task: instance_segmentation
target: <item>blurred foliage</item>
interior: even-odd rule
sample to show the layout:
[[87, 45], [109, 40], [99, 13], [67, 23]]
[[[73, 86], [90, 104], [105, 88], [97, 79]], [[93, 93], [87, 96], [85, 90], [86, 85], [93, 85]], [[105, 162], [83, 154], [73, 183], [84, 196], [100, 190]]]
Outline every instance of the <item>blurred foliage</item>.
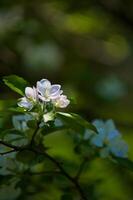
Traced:
[[[133, 83], [133, 70], [132, 66], [133, 60], [133, 2], [130, 0], [125, 1], [123, 0], [83, 0], [85, 1], [65, 0], [61, 1], [57, 0], [34, 0], [30, 1], [22, 0], [0, 0], [0, 76], [2, 77], [11, 74], [16, 74], [26, 78], [29, 82], [33, 83], [42, 78], [48, 78], [54, 81], [63, 84], [68, 96], [71, 96], [73, 105], [69, 108], [73, 111], [79, 113], [90, 120], [97, 118], [113, 118], [116, 122], [123, 133], [130, 146], [130, 158], [133, 158], [133, 95], [132, 91]], [[89, 170], [85, 171], [81, 178], [82, 182], [88, 184], [86, 191], [88, 191], [91, 200], [131, 200], [133, 196], [132, 186], [133, 182], [133, 176], [129, 171], [125, 172], [119, 167], [115, 167], [110, 163], [99, 159], [89, 164]], [[1, 200], [27, 199], [40, 200], [44, 199], [57, 200], [61, 198], [57, 179], [51, 187], [47, 187], [50, 183], [51, 177], [45, 176], [20, 176], [12, 179], [12, 182], [8, 181], [11, 177], [7, 174], [5, 178], [1, 177], [0, 196]], [[51, 147], [50, 152], [67, 160], [69, 166], [74, 159], [78, 164], [79, 160], [72, 150], [74, 145], [64, 130], [64, 133], [55, 135], [55, 139], [48, 134], [46, 141]], [[11, 128], [11, 118], [8, 108], [15, 104], [14, 99], [17, 97], [7, 89], [1, 81], [0, 96], [0, 130], [4, 127]], [[70, 199], [72, 191], [68, 187], [68, 191], [64, 191], [63, 200]], [[42, 163], [34, 168], [42, 170], [45, 168]], [[16, 184], [21, 184], [23, 191], [21, 194]], [[6, 157], [0, 158], [0, 162], [6, 162]], [[43, 185], [43, 179], [47, 179], [47, 185]], [[7, 165], [11, 165], [11, 159]]]

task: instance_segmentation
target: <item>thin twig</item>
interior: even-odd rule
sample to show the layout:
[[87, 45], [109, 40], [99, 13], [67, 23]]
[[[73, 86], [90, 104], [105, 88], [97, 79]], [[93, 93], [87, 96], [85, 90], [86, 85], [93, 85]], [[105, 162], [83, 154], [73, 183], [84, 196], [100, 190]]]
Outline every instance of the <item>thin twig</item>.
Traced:
[[41, 152], [36, 150], [34, 150], [34, 152], [44, 155], [46, 157], [57, 166], [61, 173], [71, 182], [75, 185], [75, 187], [79, 193], [83, 200], [87, 200], [88, 199], [85, 195], [81, 187], [76, 179], [70, 176], [58, 161], [54, 158], [45, 152]]
[[16, 152], [16, 150], [12, 149], [14, 150], [10, 150], [5, 152], [0, 152], [1, 157], [2, 156], [13, 152]]
[[37, 150], [32, 148], [32, 146], [23, 147], [19, 147], [8, 143], [3, 141], [0, 141], [0, 144], [4, 145], [11, 148], [15, 151], [19, 151], [28, 150], [38, 154], [41, 154], [47, 158], [59, 169], [63, 176], [65, 176], [72, 184], [73, 182], [73, 184], [79, 193], [80, 197], [81, 195], [82, 200], [86, 200], [88, 199], [85, 195], [80, 185], [77, 180], [68, 174], [67, 172], [57, 160], [47, 153], [45, 152], [41, 152]]
[[16, 151], [24, 150], [24, 147], [21, 147], [7, 143], [6, 141], [0, 141], [0, 145], [1, 144], [15, 150]]

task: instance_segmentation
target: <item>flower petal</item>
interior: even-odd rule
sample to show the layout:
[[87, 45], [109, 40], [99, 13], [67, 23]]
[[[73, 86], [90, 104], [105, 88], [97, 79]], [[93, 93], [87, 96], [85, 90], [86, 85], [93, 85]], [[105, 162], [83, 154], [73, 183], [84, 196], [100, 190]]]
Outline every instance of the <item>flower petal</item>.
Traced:
[[110, 119], [106, 121], [105, 124], [105, 128], [107, 132], [110, 132], [116, 130], [116, 127], [112, 119]]
[[107, 135], [107, 138], [109, 141], [115, 138], [120, 138], [121, 136], [121, 135], [118, 130], [112, 130], [114, 131], [110, 131]]
[[116, 156], [119, 157], [126, 158], [128, 153], [128, 146], [126, 142], [124, 140], [120, 139], [121, 140], [116, 140], [116, 141], [111, 143], [110, 145], [110, 149], [111, 153], [112, 153]]
[[18, 103], [18, 106], [21, 107], [25, 108], [26, 109], [31, 110], [33, 107], [32, 101], [31, 103], [26, 97], [23, 97], [23, 99], [22, 97]]
[[61, 89], [61, 86], [57, 84], [54, 85], [53, 84], [50, 90], [50, 95], [51, 99], [54, 99], [59, 97], [59, 94], [60, 96], [63, 91], [59, 90]]
[[34, 99], [37, 100], [38, 100], [38, 98], [37, 89], [33, 86]]
[[27, 98], [32, 98], [33, 100], [34, 96], [34, 92], [33, 88], [29, 87], [26, 87], [25, 90], [25, 94]]
[[48, 97], [43, 96], [39, 95], [38, 94], [38, 98], [42, 101], [45, 102], [49, 102], [51, 99]]
[[55, 116], [53, 112], [50, 112], [45, 114], [44, 113], [43, 118], [44, 122], [47, 123], [49, 121], [53, 121], [54, 120], [54, 116]]
[[51, 84], [50, 81], [49, 81], [46, 79], [42, 79], [42, 80], [37, 82], [37, 91], [43, 96], [45, 95], [46, 89], [48, 92], [51, 88]]
[[53, 99], [53, 103], [56, 107], [63, 108], [67, 107], [70, 103], [70, 101], [66, 98], [68, 97], [64, 95], [60, 95], [57, 99]]
[[97, 119], [93, 121], [93, 125], [98, 129], [100, 128], [104, 128], [105, 124], [104, 124], [103, 120], [99, 120]]
[[99, 134], [98, 134], [96, 135], [93, 137], [92, 136], [91, 142], [92, 144], [98, 147], [103, 147], [104, 141], [102, 137], [101, 138]]

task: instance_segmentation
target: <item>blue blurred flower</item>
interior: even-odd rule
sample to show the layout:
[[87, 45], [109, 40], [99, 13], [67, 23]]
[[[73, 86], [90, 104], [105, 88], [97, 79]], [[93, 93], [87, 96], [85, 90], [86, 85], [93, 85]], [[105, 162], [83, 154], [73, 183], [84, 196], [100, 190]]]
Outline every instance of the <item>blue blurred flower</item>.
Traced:
[[112, 120], [108, 120], [105, 122], [104, 122], [101, 120], [95, 120], [93, 123], [93, 125], [97, 128], [98, 134], [96, 134], [92, 137], [91, 142], [91, 143], [97, 147], [101, 148], [100, 151], [100, 155], [105, 158], [106, 157], [110, 155], [108, 154], [112, 154], [118, 157], [122, 157], [123, 158], [127, 157], [128, 150], [128, 146], [124, 140], [123, 140], [121, 135], [119, 131], [117, 130], [113, 121]]

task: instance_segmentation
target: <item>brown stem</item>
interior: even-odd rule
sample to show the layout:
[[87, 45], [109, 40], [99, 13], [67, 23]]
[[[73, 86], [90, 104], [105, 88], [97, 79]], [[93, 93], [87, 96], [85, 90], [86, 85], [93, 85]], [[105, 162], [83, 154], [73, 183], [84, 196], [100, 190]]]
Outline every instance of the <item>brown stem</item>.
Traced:
[[25, 147], [21, 147], [10, 144], [5, 141], [0, 141], [0, 145], [1, 144], [8, 147], [12, 149], [14, 149], [14, 151], [17, 151], [24, 150]]
[[41, 152], [34, 150], [34, 152], [38, 153], [43, 155], [56, 165], [62, 174], [71, 182], [75, 185], [75, 187], [79, 193], [82, 199], [83, 200], [87, 200], [88, 199], [85, 195], [81, 187], [76, 179], [70, 176], [58, 161], [54, 158], [45, 152]]
[[[67, 172], [57, 160], [47, 153], [45, 152], [41, 152], [35, 149], [33, 149], [31, 145], [28, 147], [29, 146], [25, 147], [19, 147], [8, 143], [3, 141], [0, 141], [0, 144], [4, 145], [11, 148], [15, 151], [19, 151], [28, 150], [38, 154], [41, 154], [47, 158], [53, 163], [55, 164], [62, 174], [64, 176], [74, 185], [78, 192], [81, 197], [82, 200], [86, 200], [88, 199], [85, 195], [80, 185], [77, 180], [68, 174]], [[36, 131], [35, 133], [37, 132], [37, 128]], [[37, 134], [33, 134], [35, 135]]]
[[1, 157], [3, 155], [4, 155], [17, 151], [13, 149], [14, 150], [10, 150], [5, 152], [0, 152]]

